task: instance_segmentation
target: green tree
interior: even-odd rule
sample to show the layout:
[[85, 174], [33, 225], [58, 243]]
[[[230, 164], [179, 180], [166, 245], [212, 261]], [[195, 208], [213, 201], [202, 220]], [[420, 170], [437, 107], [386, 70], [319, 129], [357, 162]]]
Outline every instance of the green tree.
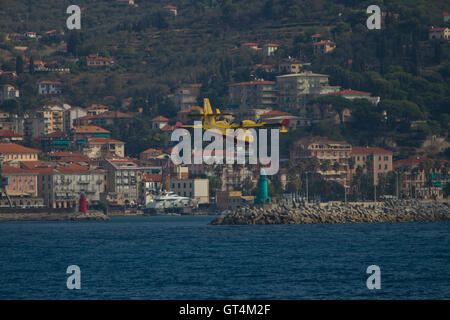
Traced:
[[23, 60], [22, 55], [21, 57], [20, 55], [16, 57], [16, 72], [18, 75], [23, 73]]

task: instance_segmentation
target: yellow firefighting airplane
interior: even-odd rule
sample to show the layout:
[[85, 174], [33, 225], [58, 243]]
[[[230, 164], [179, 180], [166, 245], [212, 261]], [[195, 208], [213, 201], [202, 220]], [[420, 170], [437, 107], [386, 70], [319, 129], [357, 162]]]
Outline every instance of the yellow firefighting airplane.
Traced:
[[[203, 110], [201, 110], [199, 115], [191, 115], [194, 117], [202, 118], [202, 130], [212, 130], [223, 136], [229, 135], [226, 130], [229, 129], [235, 130], [236, 129], [243, 129], [244, 134], [236, 136], [232, 135], [235, 140], [243, 140], [248, 143], [253, 140], [248, 129], [265, 128], [280, 128], [280, 133], [286, 133], [287, 131], [286, 127], [289, 126], [289, 119], [284, 119], [280, 122], [257, 122], [250, 120], [244, 120], [239, 123], [228, 123], [227, 121], [221, 120], [216, 121], [216, 118], [232, 114], [221, 113], [217, 107], [215, 114], [212, 110], [209, 99], [205, 98]], [[195, 125], [183, 125], [184, 128], [196, 128]]]

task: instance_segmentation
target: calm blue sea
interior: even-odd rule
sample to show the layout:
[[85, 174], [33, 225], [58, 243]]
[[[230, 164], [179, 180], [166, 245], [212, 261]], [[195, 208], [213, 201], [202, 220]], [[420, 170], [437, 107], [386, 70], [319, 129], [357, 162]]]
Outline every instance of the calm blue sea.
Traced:
[[[450, 299], [450, 223], [343, 224], [327, 225], [215, 226], [207, 226], [212, 217], [117, 217], [107, 222], [33, 222], [0, 224], [0, 299]], [[381, 290], [368, 290], [366, 286], [366, 267], [375, 264], [381, 268]], [[66, 268], [74, 264], [81, 268], [81, 290], [68, 290]]]

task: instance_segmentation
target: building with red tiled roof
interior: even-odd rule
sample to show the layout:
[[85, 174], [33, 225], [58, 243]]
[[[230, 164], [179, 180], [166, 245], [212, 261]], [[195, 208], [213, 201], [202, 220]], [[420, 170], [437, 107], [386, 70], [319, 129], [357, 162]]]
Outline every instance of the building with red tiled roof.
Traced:
[[241, 47], [246, 47], [254, 50], [258, 50], [259, 48], [258, 49], [258, 44], [256, 43], [251, 42], [247, 42], [242, 44], [241, 43]]
[[87, 114], [90, 115], [98, 115], [109, 111], [110, 109], [110, 107], [99, 104], [92, 104], [90, 107], [86, 108]]
[[103, 157], [108, 154], [112, 154], [116, 155], [120, 157], [124, 157], [124, 149], [125, 143], [121, 141], [109, 138], [92, 138], [87, 141], [83, 147], [83, 154], [90, 158], [99, 158]]
[[8, 178], [9, 182], [6, 187], [6, 191], [9, 196], [17, 196], [36, 197], [38, 196], [37, 179], [37, 173], [32, 170], [28, 169], [24, 169], [19, 167], [15, 167], [7, 165], [2, 165], [2, 176]]
[[77, 127], [71, 132], [72, 134], [72, 140], [78, 143], [78, 144], [85, 143], [88, 139], [95, 138], [109, 138], [110, 136], [110, 131], [97, 126], [89, 125]]
[[86, 57], [86, 63], [88, 67], [89, 67], [110, 66], [115, 64], [115, 63], [114, 59], [103, 57], [96, 55], [90, 55]]
[[154, 129], [161, 129], [167, 125], [169, 121], [170, 120], [165, 117], [161, 116], [157, 116], [151, 120], [153, 130]]
[[83, 117], [78, 118], [74, 120], [74, 124], [77, 126], [90, 125], [94, 125], [102, 127], [104, 126], [113, 125], [117, 121], [131, 120], [134, 116], [118, 111], [109, 111], [94, 115], [87, 115]]
[[360, 147], [354, 146], [351, 153], [354, 161], [354, 171], [359, 165], [363, 170], [363, 172], [370, 172], [373, 176], [374, 185], [378, 185], [379, 174], [384, 174], [393, 170], [393, 164], [392, 151], [377, 147]]
[[393, 166], [395, 170], [399, 170], [401, 172], [401, 176], [398, 182], [400, 187], [400, 193], [409, 197], [430, 199], [435, 197], [442, 200], [444, 193], [443, 188], [450, 180], [450, 174], [447, 169], [450, 162], [446, 160], [439, 160], [421, 156], [413, 157], [394, 161]]
[[279, 63], [278, 68], [278, 72], [283, 73], [300, 73], [304, 64], [306, 64], [304, 62], [298, 59], [293, 58], [289, 57], [289, 58], [284, 59]]
[[442, 40], [449, 40], [450, 36], [450, 29], [446, 27], [433, 27], [429, 29], [429, 40], [435, 40], [433, 39]]
[[322, 175], [325, 179], [335, 181], [345, 186], [348, 186], [349, 180], [349, 166], [348, 161], [351, 156], [352, 146], [345, 141], [335, 141], [325, 137], [315, 136], [317, 137], [312, 137], [302, 138], [296, 141], [290, 151], [290, 158], [293, 163], [304, 161], [304, 160], [314, 158], [318, 160], [319, 165], [326, 163], [330, 166], [327, 168], [322, 167], [316, 168], [316, 171]]
[[40, 81], [38, 85], [38, 93], [41, 95], [60, 94], [62, 93], [62, 86], [61, 82], [57, 81]]
[[322, 35], [320, 34], [315, 34], [311, 36], [311, 38], [313, 42], [313, 43], [321, 41], [322, 37]]
[[81, 194], [85, 194], [88, 203], [100, 203], [100, 194], [105, 193], [106, 179], [106, 172], [100, 169], [92, 168], [86, 165], [82, 165], [75, 163], [65, 163], [61, 164], [53, 164], [46, 167], [36, 167], [31, 170], [37, 173], [38, 177], [38, 194], [42, 196], [44, 200], [44, 204], [53, 208], [76, 208]]
[[177, 7], [176, 7], [172, 5], [167, 5], [162, 8], [165, 9], [175, 16], [177, 16]]
[[314, 42], [313, 45], [313, 51], [315, 55], [324, 54], [328, 53], [332, 51], [336, 48], [336, 43], [332, 41], [328, 40], [321, 40], [323, 41]]
[[145, 161], [159, 156], [163, 154], [163, 151], [161, 150], [156, 149], [152, 148], [150, 148], [146, 150], [141, 152], [140, 155], [139, 159]]
[[263, 45], [263, 51], [266, 56], [272, 56], [275, 52], [280, 46], [279, 44], [273, 43], [268, 43]]
[[25, 147], [14, 143], [0, 143], [0, 157], [3, 157], [3, 162], [18, 161], [33, 161], [38, 160], [38, 154], [39, 150]]
[[445, 12], [445, 11], [442, 13], [444, 22], [449, 22], [450, 20], [450, 12]]
[[371, 93], [368, 92], [358, 91], [350, 89], [346, 89], [335, 92], [329, 93], [326, 95], [335, 96], [340, 96], [347, 99], [351, 100], [356, 99], [365, 99], [369, 101], [374, 105], [377, 105], [380, 101], [380, 97], [373, 97], [372, 98]]
[[9, 143], [12, 142], [19, 142], [23, 140], [23, 136], [11, 130], [7, 129], [2, 129], [4, 130], [0, 130], [0, 141], [3, 142]]
[[10, 84], [5, 84], [1, 86], [0, 91], [0, 103], [1, 103], [6, 100], [11, 99], [17, 98], [21, 95], [20, 94], [19, 90], [12, 85]]

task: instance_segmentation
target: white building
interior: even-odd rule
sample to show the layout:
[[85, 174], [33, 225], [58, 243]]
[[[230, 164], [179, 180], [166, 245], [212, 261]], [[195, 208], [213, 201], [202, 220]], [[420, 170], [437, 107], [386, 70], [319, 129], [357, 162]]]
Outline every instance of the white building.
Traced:
[[0, 92], [0, 103], [1, 103], [6, 100], [10, 99], [17, 98], [20, 96], [19, 90], [17, 89], [13, 86], [9, 84], [6, 84], [2, 86]]
[[62, 92], [62, 86], [61, 82], [55, 81], [41, 81], [38, 86], [38, 91], [40, 95], [53, 94], [61, 94]]
[[171, 180], [171, 190], [181, 196], [189, 197], [198, 200], [198, 204], [205, 203], [209, 203], [209, 179], [182, 179], [178, 180]]

